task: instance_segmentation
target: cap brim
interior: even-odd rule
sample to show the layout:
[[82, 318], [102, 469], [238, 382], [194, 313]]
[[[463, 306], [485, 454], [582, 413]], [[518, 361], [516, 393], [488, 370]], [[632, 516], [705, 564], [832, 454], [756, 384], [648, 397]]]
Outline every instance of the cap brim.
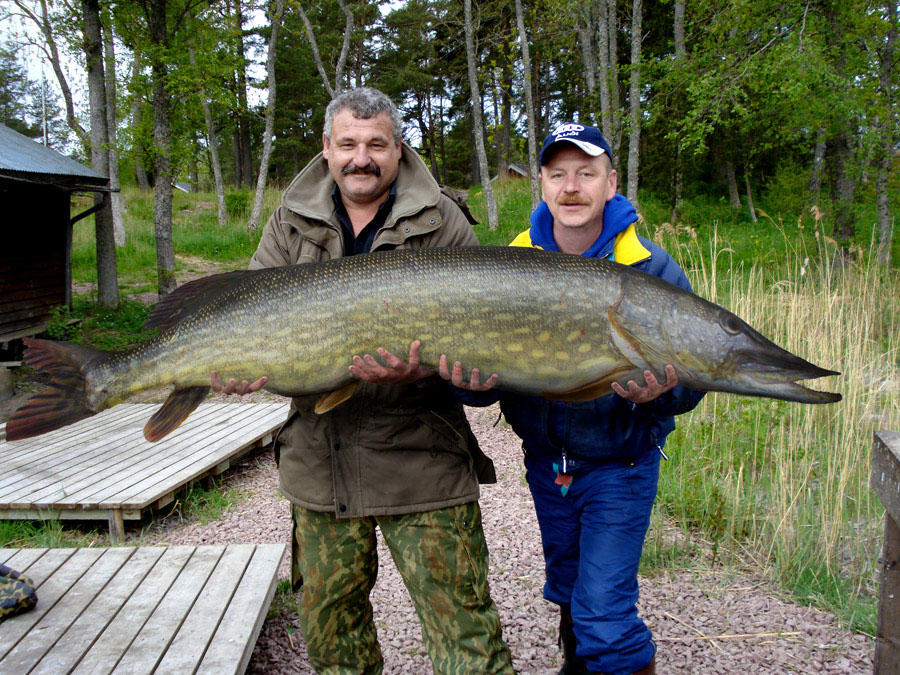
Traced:
[[563, 143], [569, 143], [573, 144], [590, 156], [595, 157], [605, 153], [604, 148], [588, 142], [572, 138], [562, 138], [555, 141], [542, 150], [540, 154], [539, 160], [542, 166], [545, 158], [549, 152], [557, 146]]

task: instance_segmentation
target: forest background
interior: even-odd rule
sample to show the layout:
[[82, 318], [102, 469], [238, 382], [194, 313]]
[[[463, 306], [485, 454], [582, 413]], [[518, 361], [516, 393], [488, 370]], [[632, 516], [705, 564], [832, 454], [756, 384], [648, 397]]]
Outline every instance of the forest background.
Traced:
[[[401, 106], [407, 137], [440, 183], [468, 190], [482, 243], [504, 245], [524, 227], [537, 195], [530, 181], [506, 180], [511, 170], [534, 174], [535, 147], [560, 122], [598, 124], [611, 143], [622, 190], [639, 208], [644, 234], [664, 244], [681, 261], [699, 294], [729, 307], [786, 348], [844, 374], [821, 387], [841, 390], [845, 400], [837, 406], [813, 406], [713, 395], [683, 420], [669, 442], [647, 558], [664, 566], [734, 564], [770, 574], [796, 596], [836, 611], [850, 625], [871, 635], [883, 510], [866, 486], [873, 430], [900, 428], [900, 285], [894, 218], [900, 187], [892, 170], [898, 147], [897, 3], [851, 0], [753, 1], [537, 0], [368, 2], [364, 1], [142, 0], [61, 2], [13, 0], [0, 8], [0, 122], [94, 166], [117, 186], [110, 208], [76, 225], [73, 259], [74, 280], [97, 285], [75, 305], [82, 321], [74, 331], [68, 311], [62, 309], [55, 336], [96, 343], [139, 340], [142, 310], [120, 298], [122, 291], [163, 296], [175, 286], [175, 269], [200, 259], [237, 267], [245, 265], [281, 189], [320, 149], [324, 108], [337, 89], [361, 85], [380, 87]], [[49, 81], [39, 81], [22, 57], [38, 49]], [[177, 182], [195, 191], [172, 193]]]

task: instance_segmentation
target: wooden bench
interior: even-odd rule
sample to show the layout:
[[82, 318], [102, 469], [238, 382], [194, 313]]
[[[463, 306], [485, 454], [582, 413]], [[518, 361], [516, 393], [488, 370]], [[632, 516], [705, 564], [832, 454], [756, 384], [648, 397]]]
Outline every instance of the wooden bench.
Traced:
[[62, 549], [0, 549], [0, 561], [32, 578], [38, 586], [38, 602], [36, 608], [5, 620], [0, 631], [0, 673], [135, 673], [188, 673], [239, 674], [245, 671], [274, 593], [279, 563], [286, 545], [233, 544], [226, 546], [141, 547]]
[[4, 470], [0, 475], [0, 519], [33, 519], [108, 520], [112, 542], [120, 542], [124, 535], [124, 520], [140, 520], [147, 509], [161, 508], [174, 500], [176, 494], [198, 479], [225, 471], [233, 460], [254, 448], [270, 443], [274, 434], [287, 417], [288, 404], [208, 404], [201, 405], [174, 433], [155, 444], [143, 439], [142, 427], [159, 406], [151, 404], [121, 404], [75, 424], [33, 438], [12, 442], [0, 442]]
[[878, 611], [878, 622], [873, 671], [875, 675], [895, 675], [900, 672], [900, 526], [900, 433], [879, 430], [874, 437], [870, 485], [885, 506], [884, 548], [879, 562], [881, 569], [881, 587]]

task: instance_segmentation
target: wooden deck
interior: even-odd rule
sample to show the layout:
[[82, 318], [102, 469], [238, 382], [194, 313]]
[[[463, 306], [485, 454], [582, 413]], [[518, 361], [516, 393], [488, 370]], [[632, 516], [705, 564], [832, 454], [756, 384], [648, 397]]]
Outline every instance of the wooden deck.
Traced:
[[0, 673], [60, 674], [65, 673], [168, 673], [244, 673], [275, 590], [277, 569], [285, 548], [284, 544], [268, 545], [239, 544], [230, 546], [52, 549], [0, 549], [0, 561], [31, 577], [38, 586], [38, 602], [36, 608], [5, 620], [0, 631]]
[[228, 468], [231, 461], [255, 447], [267, 444], [287, 416], [288, 404], [203, 404], [171, 435], [156, 443], [149, 443], [143, 438], [142, 427], [159, 406], [151, 404], [122, 404], [74, 424], [37, 437], [14, 442], [0, 442], [0, 454], [4, 469], [0, 474], [0, 519], [41, 519], [108, 520], [113, 542], [120, 542], [124, 534], [124, 520], [139, 520], [146, 509], [162, 507], [174, 500], [175, 494], [199, 478], [220, 473]]

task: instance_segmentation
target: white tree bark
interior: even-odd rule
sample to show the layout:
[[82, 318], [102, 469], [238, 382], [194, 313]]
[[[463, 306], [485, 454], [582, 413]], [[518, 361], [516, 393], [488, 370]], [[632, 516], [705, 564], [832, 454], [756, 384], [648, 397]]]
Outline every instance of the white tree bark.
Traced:
[[464, 0], [464, 23], [468, 74], [471, 92], [471, 100], [473, 111], [473, 122], [476, 141], [476, 149], [482, 185], [486, 200], [488, 213], [489, 230], [496, 230], [498, 226], [498, 217], [495, 199], [490, 179], [484, 141], [482, 117], [482, 103], [479, 91], [476, 67], [476, 57], [474, 43], [471, 0]]
[[[212, 165], [217, 203], [217, 222], [220, 227], [227, 226], [227, 217], [224, 182], [218, 148], [218, 138], [215, 128], [214, 120], [211, 110], [210, 103], [205, 88], [201, 87], [200, 93], [201, 105], [205, 120], [207, 140]], [[197, 63], [193, 48], [189, 48], [188, 53], [191, 66], [196, 69]]]
[[349, 52], [350, 44], [353, 33], [354, 21], [352, 13], [344, 0], [338, 0], [345, 17], [345, 26], [342, 47], [338, 61], [335, 68], [335, 77], [334, 84], [331, 83], [324, 66], [318, 47], [312, 25], [302, 6], [298, 2], [296, 6], [307, 33], [308, 40], [313, 53], [314, 61], [325, 88], [330, 98], [334, 98], [341, 92], [341, 83]]
[[110, 26], [111, 16], [107, 11], [102, 18], [102, 28], [104, 35], [103, 43], [105, 59], [106, 93], [106, 106], [108, 133], [109, 171], [113, 226], [115, 245], [120, 248], [126, 244], [126, 234], [124, 226], [124, 203], [120, 189], [119, 166], [117, 144], [117, 97], [114, 40], [114, 36]]
[[641, 66], [641, 50], [642, 0], [633, 0], [631, 28], [631, 63], [629, 92], [630, 104], [630, 120], [627, 188], [627, 197], [638, 210], [638, 182], [641, 118], [640, 82]]
[[895, 118], [896, 98], [892, 84], [893, 66], [898, 29], [898, 14], [896, 5], [892, 0], [888, 0], [884, 3], [888, 26], [887, 33], [878, 55], [880, 63], [879, 74], [879, 84], [887, 109], [884, 123], [880, 124], [881, 135], [876, 176], [876, 205], [878, 240], [876, 262], [887, 270], [891, 263], [891, 248], [893, 233], [889, 187], [896, 136], [895, 125], [891, 123]]
[[269, 162], [271, 156], [276, 94], [275, 63], [276, 48], [278, 35], [284, 12], [284, 0], [278, 0], [274, 17], [271, 22], [271, 30], [267, 58], [268, 95], [266, 110], [263, 148], [256, 188], [256, 192], [248, 226], [248, 232], [252, 232], [258, 229], [266, 186]]
[[521, 0], [515, 0], [516, 17], [520, 46], [522, 53], [528, 139], [529, 170], [531, 185], [531, 206], [533, 211], [538, 206], [540, 199], [539, 167], [537, 161], [537, 146], [535, 114], [532, 86], [532, 73], [530, 51], [524, 21], [524, 14]]

